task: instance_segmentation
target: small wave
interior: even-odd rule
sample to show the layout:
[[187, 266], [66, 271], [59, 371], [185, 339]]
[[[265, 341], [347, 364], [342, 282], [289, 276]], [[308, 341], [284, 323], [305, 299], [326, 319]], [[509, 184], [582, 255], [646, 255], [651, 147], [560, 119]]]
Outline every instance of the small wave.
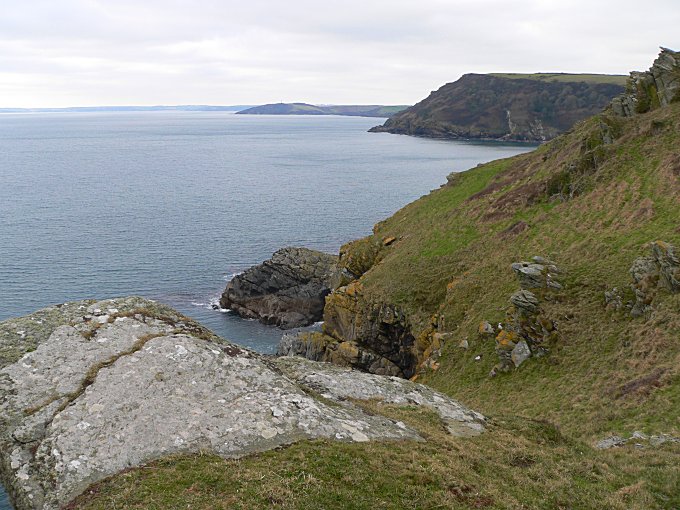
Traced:
[[232, 280], [235, 277], [241, 274], [243, 274], [244, 270], [240, 272], [234, 273], [230, 273], [223, 275], [223, 279], [228, 282]]
[[228, 308], [222, 308], [220, 305], [220, 296], [219, 296], [209, 298], [208, 302], [191, 301], [191, 305], [211, 310], [215, 310], [223, 313], [227, 313], [232, 310]]

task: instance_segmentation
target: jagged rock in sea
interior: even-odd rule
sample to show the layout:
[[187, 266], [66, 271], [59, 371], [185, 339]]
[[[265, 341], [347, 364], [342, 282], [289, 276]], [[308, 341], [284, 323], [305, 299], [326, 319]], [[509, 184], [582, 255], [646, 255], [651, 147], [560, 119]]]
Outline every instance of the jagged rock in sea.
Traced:
[[360, 442], [383, 439], [424, 440], [413, 429], [385, 417], [367, 414], [346, 398], [369, 399], [384, 395], [388, 402], [422, 405], [437, 411], [451, 433], [461, 436], [482, 433], [486, 419], [445, 396], [411, 382], [342, 370], [333, 366], [292, 358], [269, 359], [226, 341], [168, 307], [140, 298], [132, 297], [95, 302], [83, 301], [47, 308], [28, 316], [0, 322], [0, 476], [18, 510], [59, 509], [94, 483], [116, 473], [168, 455], [207, 452], [233, 458], [310, 438]]
[[220, 299], [220, 306], [233, 310], [243, 317], [257, 319], [266, 324], [275, 325], [285, 329], [306, 326], [321, 320], [326, 295], [331, 292], [331, 282], [336, 272], [337, 256], [305, 248], [290, 247], [279, 250], [273, 254], [272, 258], [234, 277], [228, 284]]

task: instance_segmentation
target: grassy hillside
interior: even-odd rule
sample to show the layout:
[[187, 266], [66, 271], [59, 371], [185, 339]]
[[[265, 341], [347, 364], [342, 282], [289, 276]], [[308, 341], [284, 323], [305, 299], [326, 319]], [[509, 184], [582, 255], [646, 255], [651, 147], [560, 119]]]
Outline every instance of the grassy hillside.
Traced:
[[[627, 299], [633, 299], [628, 271], [634, 259], [646, 253], [645, 244], [660, 238], [680, 246], [680, 158], [677, 149], [680, 138], [680, 104], [628, 120], [601, 115], [580, 124], [573, 132], [524, 156], [498, 161], [453, 177], [453, 183], [415, 202], [375, 228], [376, 238], [395, 237], [399, 240], [383, 251], [382, 259], [362, 278], [364, 291], [374, 301], [397, 303], [406, 310], [418, 333], [428, 329], [433, 314], [443, 316], [446, 331], [454, 337], [444, 346], [439, 370], [426, 374], [425, 380], [437, 388], [460, 397], [470, 405], [488, 413], [515, 413], [551, 421], [569, 434], [591, 440], [606, 433], [639, 430], [680, 434], [680, 295], [661, 294], [652, 317], [633, 319], [626, 312], [606, 312], [603, 292], [614, 287], [624, 290]], [[533, 361], [507, 377], [488, 378], [488, 374], [496, 360], [493, 340], [480, 340], [477, 330], [480, 321], [503, 322], [510, 294], [519, 288], [509, 265], [535, 255], [551, 257], [565, 273], [560, 277], [566, 288], [544, 307], [559, 325], [559, 338], [548, 357]], [[603, 143], [603, 133], [616, 132], [619, 137], [609, 145]], [[469, 349], [458, 348], [459, 341], [468, 339]]]
[[[432, 337], [434, 323], [448, 337], [435, 361], [418, 378], [491, 417], [490, 431], [475, 438], [458, 439], [447, 436], [434, 416], [406, 407], [374, 407], [419, 429], [429, 442], [353, 444], [309, 442], [235, 461], [205, 456], [167, 459], [117, 476], [93, 488], [72, 506], [85, 509], [124, 508], [300, 508], [412, 509], [435, 508], [647, 509], [680, 507], [680, 444], [627, 446], [610, 450], [593, 449], [596, 440], [615, 433], [629, 437], [633, 431], [680, 436], [680, 295], [659, 291], [649, 316], [633, 318], [626, 309], [607, 311], [603, 292], [614, 287], [622, 289], [624, 301], [633, 299], [628, 271], [634, 259], [647, 253], [646, 243], [660, 239], [680, 245], [680, 103], [628, 119], [604, 113], [578, 124], [573, 130], [529, 154], [493, 162], [451, 177], [449, 184], [412, 203], [375, 227], [373, 236], [347, 248], [363, 265], [367, 246], [377, 247], [360, 281], [365, 302], [393, 304], [406, 313], [416, 338]], [[510, 373], [488, 377], [497, 359], [494, 339], [478, 336], [480, 321], [503, 322], [510, 294], [519, 288], [510, 264], [536, 255], [550, 257], [561, 269], [563, 289], [543, 304], [546, 314], [556, 322], [558, 334], [546, 357], [532, 358]]]
[[313, 105], [305, 103], [277, 103], [253, 107], [237, 112], [239, 114], [262, 115], [332, 115], [355, 116], [380, 117], [388, 117], [406, 109], [409, 106], [401, 105], [392, 106], [372, 105]]
[[530, 74], [518, 73], [488, 73], [492, 76], [513, 79], [525, 79], [549, 82], [574, 83], [580, 82], [602, 84], [613, 84], [625, 86], [628, 75], [588, 74], [556, 73], [534, 73]]

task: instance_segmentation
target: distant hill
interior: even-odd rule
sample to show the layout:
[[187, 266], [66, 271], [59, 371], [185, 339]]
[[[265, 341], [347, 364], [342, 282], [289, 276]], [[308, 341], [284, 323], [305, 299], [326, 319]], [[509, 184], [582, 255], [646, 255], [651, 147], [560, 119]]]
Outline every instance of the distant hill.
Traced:
[[68, 113], [72, 112], [76, 113], [81, 112], [130, 112], [153, 111], [230, 111], [235, 112], [251, 107], [247, 105], [218, 106], [208, 105], [183, 105], [169, 106], [160, 105], [156, 106], [103, 106], [81, 107], [51, 108], [0, 108], [0, 113]]
[[250, 108], [237, 112], [238, 114], [267, 115], [336, 115], [353, 116], [376, 117], [389, 117], [408, 108], [407, 105], [388, 106], [376, 105], [323, 105], [321, 106], [304, 103], [275, 103]]
[[577, 122], [598, 113], [613, 97], [624, 92], [626, 76], [613, 75], [547, 73], [533, 74], [466, 74], [455, 82], [446, 84], [422, 101], [387, 120], [383, 125], [372, 128], [371, 132], [385, 132], [437, 138], [462, 139], [487, 139], [540, 142], [548, 140], [568, 130]]

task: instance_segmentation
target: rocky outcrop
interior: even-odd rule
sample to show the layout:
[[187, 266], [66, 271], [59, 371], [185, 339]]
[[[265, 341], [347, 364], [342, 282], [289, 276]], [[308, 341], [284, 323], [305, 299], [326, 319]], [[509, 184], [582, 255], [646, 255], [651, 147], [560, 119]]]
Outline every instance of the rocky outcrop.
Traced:
[[513, 263], [512, 268], [518, 279], [521, 288], [510, 297], [511, 306], [506, 313], [506, 321], [495, 328], [485, 320], [479, 327], [480, 336], [485, 337], [496, 335], [496, 352], [500, 361], [492, 370], [490, 375], [494, 376], [501, 372], [506, 372], [518, 367], [532, 356], [540, 356], [546, 353], [548, 344], [556, 338], [558, 326], [544, 312], [541, 306], [541, 300], [546, 299], [552, 292], [562, 290], [562, 285], [555, 279], [560, 272], [559, 268], [552, 262], [542, 257], [535, 256], [531, 262]]
[[661, 48], [660, 54], [648, 71], [640, 72], [631, 72], [626, 88], [626, 92], [612, 101], [610, 108], [616, 115], [628, 117], [647, 112], [680, 100], [680, 53], [666, 48]]
[[292, 335], [284, 335], [278, 347], [278, 355], [295, 355], [318, 361], [323, 361], [356, 368], [376, 374], [412, 378], [421, 360], [416, 339], [407, 315], [396, 305], [379, 301], [364, 295], [361, 277], [380, 261], [385, 252], [397, 242], [396, 238], [377, 239], [374, 235], [348, 243], [341, 247], [337, 270], [333, 279], [333, 292], [327, 296], [323, 316], [322, 333], [303, 332]]
[[618, 94], [624, 91], [623, 84], [614, 83], [617, 78], [601, 76], [598, 83], [598, 76], [560, 75], [516, 75], [508, 76], [496, 75], [466, 74], [455, 82], [446, 84], [419, 103], [389, 118], [383, 125], [372, 128], [371, 132], [384, 132], [436, 138], [459, 139], [488, 139], [542, 142], [553, 138], [571, 128], [575, 123], [599, 112]]
[[275, 325], [285, 329], [309, 325], [320, 320], [323, 313], [325, 296], [330, 292], [333, 278], [336, 271], [337, 257], [310, 249], [289, 247], [275, 252], [271, 259], [249, 269], [243, 273], [234, 277], [228, 284], [220, 300], [220, 305], [224, 308], [231, 309], [243, 317], [257, 319], [266, 324]]
[[327, 297], [323, 319], [322, 334], [305, 332], [286, 336], [279, 345], [278, 351], [279, 355], [301, 355], [310, 359], [335, 363], [341, 365], [355, 367], [372, 373], [410, 378], [414, 375], [418, 362], [418, 358], [415, 351], [415, 341], [408, 318], [397, 306], [368, 300], [363, 294], [361, 280], [356, 280], [337, 289]]
[[477, 435], [484, 430], [485, 417], [434, 391], [431, 388], [395, 377], [386, 377], [363, 373], [359, 375], [356, 371], [334, 365], [320, 364], [290, 357], [278, 358], [275, 364], [287, 375], [305, 387], [333, 401], [343, 401], [347, 399], [376, 400], [388, 404], [424, 406], [435, 409], [451, 434], [458, 436]]
[[[676, 250], [674, 246], [663, 241], [655, 241], [650, 244], [651, 256], [642, 257], [635, 260], [630, 270], [633, 281], [631, 285], [635, 298], [631, 308], [631, 316], [638, 317], [645, 315], [652, 310], [652, 304], [660, 288], [673, 293], [680, 292], [680, 256], [676, 254]], [[611, 293], [604, 298], [611, 300]]]
[[360, 442], [378, 439], [423, 439], [410, 427], [381, 416], [369, 415], [346, 399], [381, 398], [387, 402], [421, 405], [435, 409], [451, 432], [461, 436], [480, 433], [484, 428], [484, 418], [443, 395], [408, 381], [372, 376], [299, 359], [283, 358], [273, 361], [225, 341], [170, 308], [139, 298], [126, 298], [98, 302], [86, 301], [50, 308], [32, 315], [0, 323], [0, 346], [4, 349], [0, 364], [0, 475], [18, 510], [60, 508], [93, 483], [118, 472], [171, 454], [209, 452], [226, 457], [237, 457], [311, 437]]

